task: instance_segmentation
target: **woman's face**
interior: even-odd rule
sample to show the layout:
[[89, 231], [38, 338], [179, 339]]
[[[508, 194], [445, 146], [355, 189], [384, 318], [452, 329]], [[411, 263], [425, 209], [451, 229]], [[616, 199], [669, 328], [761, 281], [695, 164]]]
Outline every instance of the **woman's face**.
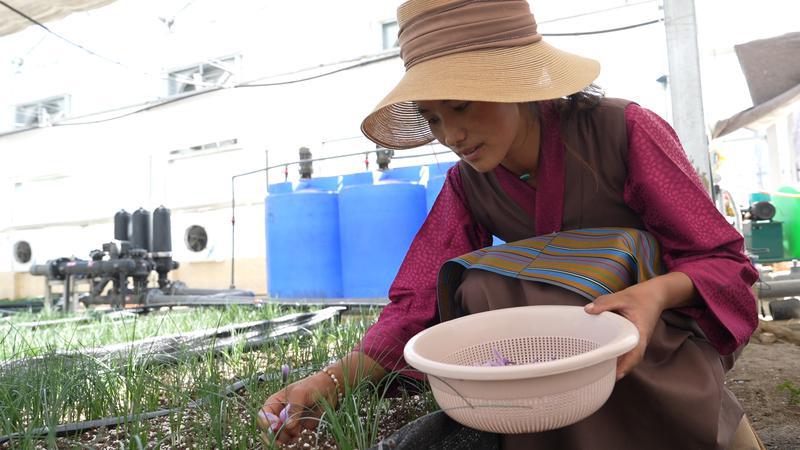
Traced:
[[510, 153], [514, 153], [523, 147], [530, 121], [530, 114], [524, 114], [527, 110], [524, 104], [450, 100], [436, 101], [416, 101], [420, 113], [427, 121], [433, 135], [438, 141], [452, 150], [462, 159], [479, 172], [488, 172], [497, 167]]

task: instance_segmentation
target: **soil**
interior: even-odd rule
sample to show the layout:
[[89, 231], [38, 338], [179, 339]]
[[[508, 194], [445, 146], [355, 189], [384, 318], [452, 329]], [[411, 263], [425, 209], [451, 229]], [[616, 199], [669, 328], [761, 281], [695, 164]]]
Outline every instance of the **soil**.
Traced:
[[784, 450], [800, 450], [800, 341], [795, 341], [793, 332], [800, 332], [800, 321], [796, 320], [782, 323], [772, 322], [763, 323], [744, 350], [734, 367], [726, 376], [726, 384], [739, 400], [752, 424], [767, 449]]

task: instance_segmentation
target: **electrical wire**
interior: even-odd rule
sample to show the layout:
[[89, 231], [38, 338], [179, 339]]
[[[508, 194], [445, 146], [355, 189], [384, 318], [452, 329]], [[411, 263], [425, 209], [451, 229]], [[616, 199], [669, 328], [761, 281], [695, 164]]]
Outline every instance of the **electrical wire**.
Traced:
[[338, 61], [331, 63], [326, 63], [320, 64], [310, 67], [306, 67], [279, 74], [273, 74], [265, 76], [260, 76], [260, 77], [239, 83], [240, 84], [254, 84], [258, 81], [270, 78], [275, 78], [279, 76], [285, 76], [309, 72], [311, 70], [334, 66], [347, 63], [360, 62], [370, 57], [378, 58], [384, 56], [399, 56], [399, 48], [392, 48], [376, 54], [369, 55], [365, 55]]
[[[70, 45], [80, 49], [89, 54], [129, 70], [135, 70], [135, 69], [121, 62], [97, 53], [92, 50], [65, 37], [55, 32], [37, 20], [10, 5], [5, 0], [0, 0], [0, 4], [6, 7], [18, 15], [22, 17], [56, 37]], [[209, 85], [206, 83], [196, 83], [189, 79], [181, 79], [171, 76], [164, 76], [136, 70], [144, 75], [158, 78], [167, 81], [177, 81], [181, 83], [205, 86]]]
[[599, 30], [583, 32], [559, 33], [542, 33], [542, 36], [547, 37], [581, 36], [588, 35], [593, 35], [609, 33], [632, 29], [649, 25], [665, 21], [661, 18], [649, 21], [631, 25], [608, 29]]
[[[217, 86], [215, 87], [193, 92], [179, 97], [174, 97], [156, 102], [147, 106], [117, 116], [90, 121], [63, 123], [56, 123], [52, 125], [53, 127], [60, 126], [66, 126], [83, 125], [100, 123], [118, 119], [129, 116], [192, 97], [206, 94], [227, 88]], [[323, 73], [303, 78], [271, 83], [244, 83], [235, 85], [228, 89], [255, 87], [267, 87], [293, 84], [320, 78], [324, 77], [355, 68], [365, 66], [396, 57], [396, 54], [390, 54], [375, 58], [355, 64]]]
[[40, 22], [21, 11], [15, 8], [4, 1], [0, 0], [0, 4], [1, 4], [20, 16], [43, 29], [47, 32], [66, 42], [71, 45], [81, 49], [88, 53], [115, 64], [122, 65], [122, 63], [111, 59], [90, 50], [81, 45], [74, 42], [53, 31]]
[[616, 10], [628, 8], [645, 4], [654, 3], [659, 0], [644, 0], [636, 3], [628, 3], [612, 7], [575, 14], [542, 21], [537, 21], [537, 25], [566, 21], [575, 18], [596, 15]]
[[47, 37], [48, 36], [44, 35], [32, 46], [19, 58], [23, 60], [24, 63], [24, 59], [44, 41]]
[[55, 123], [51, 125], [54, 127], [69, 126], [94, 124], [106, 122], [119, 119], [150, 110], [162, 106], [189, 98], [214, 92], [225, 88], [217, 86], [200, 91], [194, 91], [190, 93], [179, 96], [153, 102], [149, 105], [120, 115], [107, 118], [90, 121], [65, 123]]
[[177, 11], [175, 12], [174, 16], [178, 16], [177, 15], [185, 10], [194, 3], [194, 0], [189, 0], [186, 4]]
[[[40, 22], [8, 4], [5, 0], [0, 0], [0, 4], [63, 41], [92, 55], [119, 66], [133, 70], [130, 66], [116, 60], [97, 53], [53, 31]], [[592, 35], [615, 32], [639, 27], [663, 21], [663, 18], [652, 21], [610, 29], [585, 32], [557, 33], [548, 33], [541, 35], [554, 37]], [[656, 0], [645, 0], [640, 2], [629, 4], [552, 19], [539, 23], [553, 23], [579, 17], [604, 13], [609, 11], [651, 3]], [[297, 83], [311, 80], [361, 66], [359, 64], [350, 67], [346, 67], [320, 75], [283, 82], [269, 83], [244, 83], [236, 87], [263, 87]], [[176, 77], [156, 75], [146, 72], [141, 72], [148, 76], [153, 76], [166, 81], [176, 81], [186, 84], [209, 86], [205, 83], [197, 83], [189, 79], [180, 79]], [[195, 0], [189, 0], [178, 12], [182, 11], [192, 4]], [[124, 117], [128, 114], [119, 117]]]
[[[393, 156], [392, 159], [405, 159], [421, 157], [434, 156], [448, 154], [452, 154], [452, 151], [448, 150], [446, 151], [441, 151], [439, 152], [433, 151], [430, 153], [407, 155]], [[437, 163], [438, 165], [438, 160]]]
[[[356, 68], [399, 57], [399, 52], [392, 52], [365, 61], [361, 58], [356, 60], [360, 62], [315, 75], [291, 80], [268, 83], [245, 82], [232, 86], [232, 88], [265, 87], [288, 85], [317, 79], [329, 76]], [[101, 123], [119, 119], [150, 110], [162, 106], [189, 98], [217, 91], [225, 88], [218, 86], [214, 86], [189, 94], [158, 101], [144, 107], [120, 115], [98, 120], [65, 123], [61, 122], [52, 124], [53, 127], [60, 126], [66, 126], [85, 125]], [[661, 22], [663, 18], [616, 28], [583, 32], [559, 33], [543, 33], [542, 36], [553, 37], [592, 35], [616, 32], [645, 26]], [[4, 0], [0, 0], [0, 3], [29, 20], [62, 39], [99, 57], [101, 56], [54, 33], [41, 23], [8, 5]], [[36, 128], [29, 128], [13, 131], [6, 134], [12, 134]], [[122, 64], [103, 57], [108, 60], [120, 65]], [[330, 65], [337, 65], [342, 63], [338, 62]]]
[[[217, 91], [224, 88], [220, 86], [214, 86], [214, 87], [188, 93], [166, 99], [157, 100], [143, 103], [144, 107], [115, 116], [103, 119], [89, 121], [62, 123], [55, 123], [50, 126], [60, 126], [83, 125], [100, 123], [127, 117], [134, 114], [145, 111], [180, 100]], [[290, 80], [285, 82], [267, 83], [257, 84], [253, 82], [267, 78], [265, 77], [257, 78], [248, 82], [244, 82], [230, 87], [233, 88], [255, 86], [274, 86], [284, 84], [292, 84], [301, 81], [305, 81], [345, 70], [341, 69], [300, 80]], [[364, 62], [364, 57], [355, 58], [330, 64], [325, 64], [314, 67], [316, 68], [327, 67], [341, 64], [346, 62], [361, 61], [359, 64], [349, 67], [350, 68], [367, 65], [371, 63], [393, 58], [400, 53], [396, 51], [384, 54], [381, 54], [372, 60]], [[31, 127], [0, 133], [0, 136], [9, 135], [36, 129], [38, 127]], [[305, 72], [312, 69], [307, 68], [302, 70], [285, 73], [280, 75], [281, 76]], [[136, 105], [121, 107], [113, 110], [105, 111], [107, 113], [114, 111], [128, 109]], [[88, 116], [95, 116], [101, 113], [93, 113]], [[62, 120], [74, 120], [78, 118], [68, 118]]]
[[297, 79], [271, 83], [246, 83], [235, 85], [234, 88], [253, 87], [265, 87], [292, 84], [317, 79], [345, 71], [383, 61], [388, 59], [392, 59], [399, 56], [399, 54], [392, 53], [380, 57], [374, 58], [327, 72], [307, 77]]

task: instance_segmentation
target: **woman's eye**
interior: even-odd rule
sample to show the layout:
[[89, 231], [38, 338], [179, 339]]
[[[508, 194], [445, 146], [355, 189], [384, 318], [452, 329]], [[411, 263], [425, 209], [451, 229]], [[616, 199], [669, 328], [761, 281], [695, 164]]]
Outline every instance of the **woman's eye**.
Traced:
[[454, 110], [458, 111], [462, 111], [466, 109], [470, 103], [471, 102], [463, 102], [454, 106]]

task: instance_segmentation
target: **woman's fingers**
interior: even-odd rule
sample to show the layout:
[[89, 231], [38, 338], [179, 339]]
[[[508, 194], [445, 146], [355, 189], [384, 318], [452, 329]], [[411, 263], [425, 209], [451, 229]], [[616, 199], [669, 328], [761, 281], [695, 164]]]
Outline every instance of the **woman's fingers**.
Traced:
[[628, 374], [637, 365], [643, 360], [646, 343], [641, 342], [632, 350], [618, 358], [616, 374], [616, 379], [619, 380]]
[[626, 300], [623, 295], [619, 295], [619, 293], [615, 293], [613, 294], [603, 295], [598, 297], [592, 302], [588, 303], [584, 308], [587, 313], [594, 314], [599, 314], [606, 311], [618, 311], [626, 307]]
[[288, 416], [286, 421], [282, 425], [279, 431], [279, 441], [287, 443], [296, 439], [302, 431], [300, 420], [297, 419], [302, 416], [304, 408], [300, 403], [289, 403]]
[[270, 417], [276, 417], [280, 414], [280, 410], [284, 407], [284, 400], [285, 392], [282, 390], [268, 398], [257, 415], [257, 421], [259, 428], [265, 431], [270, 429], [274, 422], [270, 420]]
[[[286, 388], [269, 397], [257, 415], [257, 423], [262, 432], [262, 439], [267, 443], [274, 441], [280, 443], [289, 443], [298, 433], [293, 429], [287, 429], [287, 424], [282, 420], [286, 415], [281, 413], [292, 400]], [[290, 406], [289, 411], [293, 408]]]
[[308, 377], [292, 384], [268, 398], [258, 415], [257, 420], [258, 426], [265, 433], [261, 436], [266, 444], [272, 441], [278, 444], [288, 444], [294, 442], [305, 429], [314, 429], [318, 424], [318, 412], [316, 408], [316, 403], [321, 387], [318, 379]]
[[643, 360], [647, 345], [662, 311], [656, 303], [648, 302], [647, 298], [640, 298], [634, 295], [630, 295], [624, 290], [616, 293], [600, 296], [584, 307], [585, 311], [590, 314], [599, 314], [606, 311], [616, 312], [632, 322], [636, 327], [639, 333], [639, 342], [635, 348], [618, 358], [617, 365], [617, 380], [621, 379], [632, 370]]

